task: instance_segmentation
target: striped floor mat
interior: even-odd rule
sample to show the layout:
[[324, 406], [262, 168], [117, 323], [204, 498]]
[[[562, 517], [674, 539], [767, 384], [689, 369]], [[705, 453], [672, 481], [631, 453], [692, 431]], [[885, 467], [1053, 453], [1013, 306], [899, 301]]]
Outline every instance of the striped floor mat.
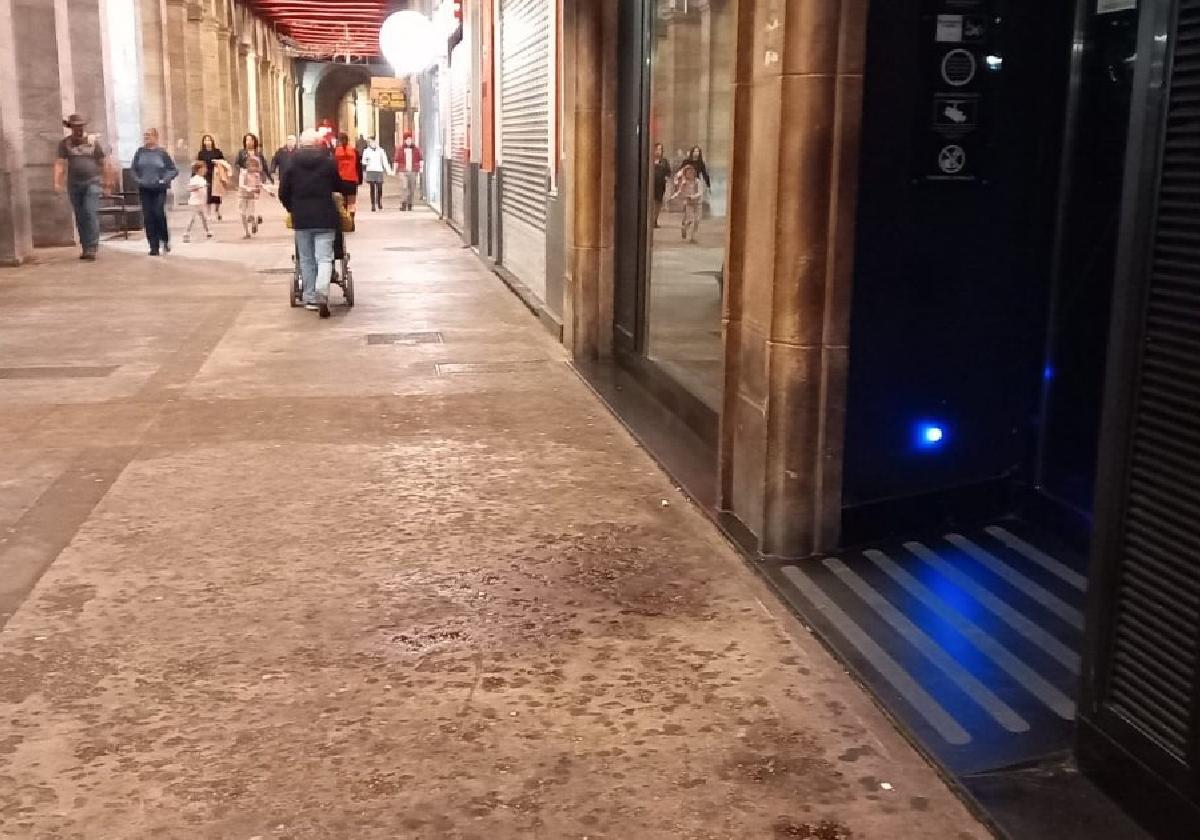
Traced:
[[1086, 582], [1083, 559], [1050, 547], [1020, 522], [1006, 522], [979, 529], [950, 533], [802, 563], [773, 565], [768, 571], [785, 596], [923, 744], [950, 772], [963, 776], [1035, 760], [1069, 748], [1079, 679]]

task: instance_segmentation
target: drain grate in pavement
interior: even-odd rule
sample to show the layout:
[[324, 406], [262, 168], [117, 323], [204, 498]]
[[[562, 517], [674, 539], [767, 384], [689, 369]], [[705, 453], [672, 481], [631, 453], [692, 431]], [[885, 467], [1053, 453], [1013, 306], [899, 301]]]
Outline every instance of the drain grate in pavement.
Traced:
[[261, 274], [283, 276], [286, 275], [292, 275], [294, 270], [293, 268], [270, 268], [268, 269], [262, 269], [257, 272]]
[[406, 345], [429, 344], [444, 344], [443, 336], [440, 332], [432, 331], [423, 332], [383, 333], [370, 334], [366, 336], [368, 345], [376, 346], [381, 345]]
[[523, 360], [525, 361], [470, 363], [445, 363], [436, 365], [437, 372], [441, 375], [517, 373], [530, 370], [534, 368], [551, 364], [551, 360]]
[[17, 380], [52, 379], [97, 378], [107, 377], [116, 370], [118, 366], [34, 366], [30, 367], [6, 367], [0, 368], [0, 379]]

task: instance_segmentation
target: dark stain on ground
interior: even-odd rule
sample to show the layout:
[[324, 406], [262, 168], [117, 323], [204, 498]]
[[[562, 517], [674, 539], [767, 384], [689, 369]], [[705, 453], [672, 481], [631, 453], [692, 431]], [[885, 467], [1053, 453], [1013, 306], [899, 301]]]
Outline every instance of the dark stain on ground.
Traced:
[[817, 824], [799, 823], [788, 820], [780, 820], [774, 827], [774, 837], [778, 840], [852, 840], [853, 835], [845, 825], [831, 821], [823, 821]]

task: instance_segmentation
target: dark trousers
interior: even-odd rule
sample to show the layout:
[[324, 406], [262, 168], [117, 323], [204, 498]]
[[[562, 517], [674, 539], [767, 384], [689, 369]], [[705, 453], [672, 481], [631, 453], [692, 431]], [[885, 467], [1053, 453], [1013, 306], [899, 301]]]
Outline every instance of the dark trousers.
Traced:
[[151, 252], [159, 252], [160, 244], [169, 246], [169, 233], [165, 207], [166, 189], [147, 189], [143, 188], [138, 191], [143, 212], [144, 228]]
[[380, 182], [373, 182], [369, 182], [372, 207], [377, 207], [382, 208], [382, 200], [384, 183]]

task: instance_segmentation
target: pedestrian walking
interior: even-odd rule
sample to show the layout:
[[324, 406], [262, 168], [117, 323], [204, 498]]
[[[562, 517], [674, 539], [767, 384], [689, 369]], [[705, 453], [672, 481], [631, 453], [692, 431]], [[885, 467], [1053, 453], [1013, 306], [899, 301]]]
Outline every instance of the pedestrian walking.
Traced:
[[219, 221], [221, 217], [221, 201], [227, 176], [217, 161], [225, 162], [225, 157], [222, 151], [218, 148], [214, 136], [207, 134], [202, 137], [200, 150], [196, 159], [206, 164], [205, 176], [207, 185], [207, 205], [210, 215], [215, 214]]
[[680, 180], [670, 200], [683, 199], [683, 217], [681, 227], [681, 234], [684, 241], [695, 243], [700, 226], [705, 195], [705, 185], [698, 176], [698, 172], [691, 162], [686, 162], [680, 170]]
[[297, 147], [297, 139], [295, 135], [288, 135], [284, 146], [279, 148], [272, 157], [269, 170], [273, 181], [281, 183]]
[[188, 203], [190, 215], [189, 222], [183, 237], [185, 243], [190, 241], [192, 231], [198, 220], [202, 226], [207, 238], [211, 239], [213, 235], [209, 228], [206, 209], [207, 203], [208, 183], [204, 176], [206, 165], [203, 161], [195, 161], [192, 165], [192, 174], [188, 184]]
[[652, 162], [653, 182], [652, 187], [654, 228], [659, 227], [659, 220], [664, 202], [664, 198], [667, 190], [672, 181], [673, 172], [670, 161], [665, 158], [664, 146], [661, 142], [654, 145], [654, 157]]
[[257, 201], [264, 188], [264, 178], [263, 167], [260, 155], [247, 157], [246, 166], [239, 171], [239, 211], [243, 227], [245, 239], [249, 239], [256, 235], [262, 219], [257, 210]]
[[72, 207], [81, 246], [80, 260], [93, 261], [98, 250], [100, 232], [99, 205], [104, 189], [112, 189], [115, 185], [115, 171], [107, 152], [98, 140], [85, 134], [86, 120], [78, 114], [72, 114], [63, 121], [63, 127], [70, 129], [70, 135], [59, 142], [53, 172], [53, 187], [58, 194], [66, 192]]
[[384, 180], [384, 175], [392, 175], [394, 171], [385, 150], [380, 147], [376, 138], [372, 137], [368, 142], [367, 148], [362, 152], [362, 167], [364, 171], [364, 180], [369, 186], [372, 212], [384, 209], [382, 204]]
[[677, 182], [682, 180], [683, 168], [689, 164], [693, 167], [697, 176], [704, 182], [705, 187], [711, 189], [711, 181], [701, 146], [693, 146], [687, 156], [680, 164], [676, 179]]
[[[259, 138], [254, 134], [248, 133], [243, 136], [242, 145], [235, 160], [236, 174], [239, 185], [239, 209], [241, 197], [240, 192], [241, 174], [247, 167], [249, 161], [255, 159], [259, 161], [258, 176], [260, 183], [264, 181], [269, 183], [273, 182], [269, 170], [267, 161], [261, 150]], [[262, 216], [256, 217], [255, 232], [257, 232], [257, 226], [262, 224]]]
[[416, 199], [420, 196], [420, 174], [422, 170], [423, 158], [421, 151], [416, 145], [410, 132], [406, 132], [403, 136], [402, 144], [397, 148], [395, 156], [395, 169], [399, 174], [402, 182], [403, 192], [401, 210], [412, 210]]
[[328, 295], [333, 269], [335, 235], [341, 220], [333, 195], [341, 191], [342, 183], [336, 163], [323, 147], [323, 141], [317, 131], [309, 129], [301, 135], [299, 149], [294, 156], [287, 175], [280, 187], [280, 200], [290, 215], [294, 232], [295, 246], [303, 283], [303, 301], [306, 308], [318, 311], [322, 318], [329, 317]]
[[334, 151], [334, 157], [341, 182], [341, 191], [344, 196], [347, 210], [353, 215], [356, 211], [356, 206], [358, 186], [363, 181], [362, 163], [356, 150], [349, 145], [349, 137], [345, 132], [339, 136], [338, 145]]
[[178, 170], [171, 156], [159, 144], [159, 135], [156, 128], [149, 128], [144, 133], [144, 142], [134, 155], [131, 165], [131, 170], [138, 185], [139, 196], [143, 214], [143, 223], [149, 248], [149, 256], [159, 256], [161, 252], [170, 253], [170, 237], [166, 211], [166, 196], [171, 183], [178, 174]]

